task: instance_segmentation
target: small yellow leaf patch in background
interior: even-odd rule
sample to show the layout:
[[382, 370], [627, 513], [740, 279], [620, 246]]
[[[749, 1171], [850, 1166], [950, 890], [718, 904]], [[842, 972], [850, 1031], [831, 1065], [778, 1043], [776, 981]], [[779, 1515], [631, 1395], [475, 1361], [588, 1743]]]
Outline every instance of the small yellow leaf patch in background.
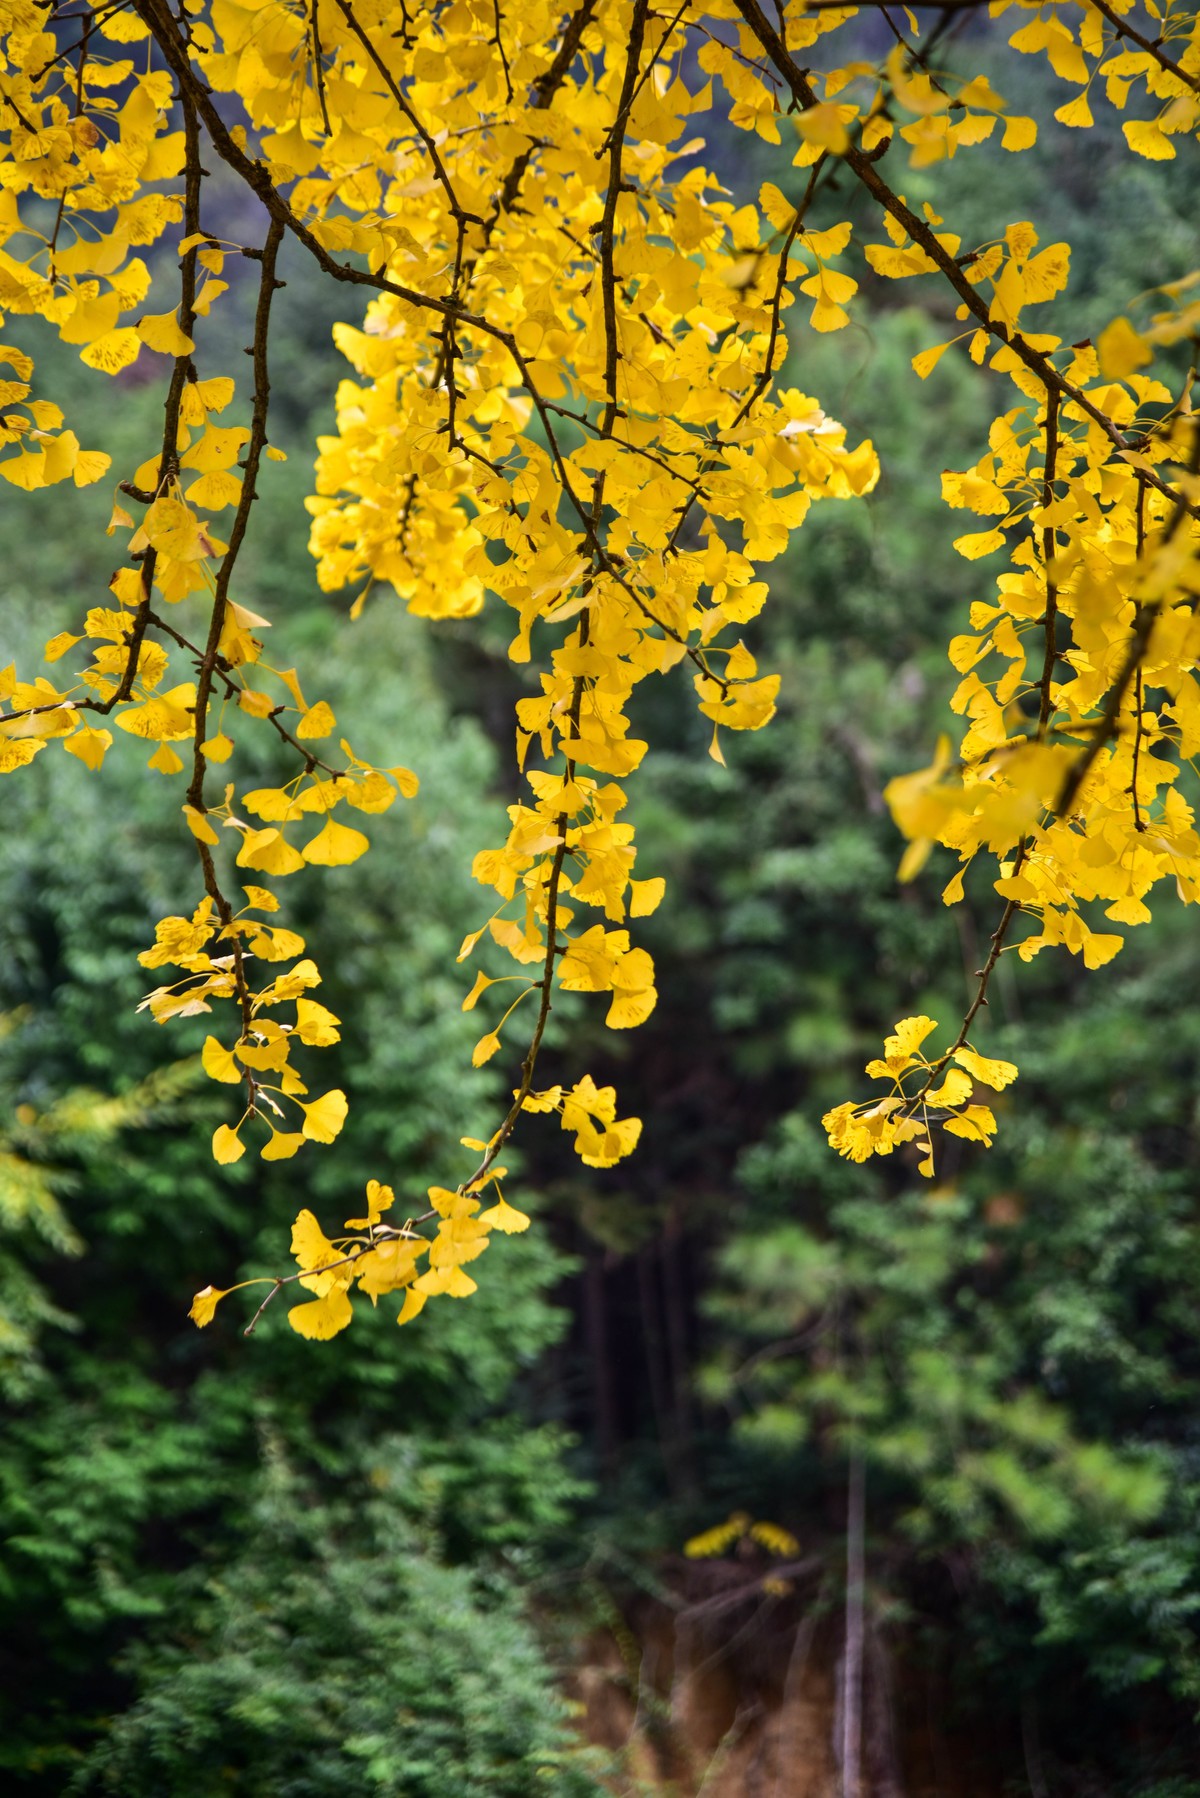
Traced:
[[743, 1512], [734, 1512], [724, 1524], [716, 1526], [688, 1540], [684, 1545], [684, 1554], [690, 1558], [706, 1558], [720, 1554], [746, 1534], [751, 1524], [751, 1517]]
[[749, 1532], [750, 1537], [778, 1558], [788, 1558], [798, 1553], [799, 1545], [797, 1538], [789, 1531], [777, 1524], [767, 1521], [760, 1521], [753, 1524]]

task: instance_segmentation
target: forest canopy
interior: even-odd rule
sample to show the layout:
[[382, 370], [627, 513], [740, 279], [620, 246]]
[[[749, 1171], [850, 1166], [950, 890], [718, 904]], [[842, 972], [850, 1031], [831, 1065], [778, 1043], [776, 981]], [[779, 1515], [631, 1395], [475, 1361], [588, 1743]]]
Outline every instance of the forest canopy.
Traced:
[[[876, 450], [783, 374], [788, 347], [847, 328], [863, 283], [905, 283], [929, 321], [910, 379], [961, 358], [989, 372], [971, 465], [929, 472], [948, 508], [973, 515], [956, 542], [971, 600], [969, 627], [948, 644], [966, 731], [886, 789], [911, 880], [938, 845], [959, 857], [942, 897], [954, 906], [978, 857], [996, 910], [962, 1019], [901, 1018], [864, 1071], [883, 1088], [831, 1105], [824, 1120], [832, 1146], [854, 1162], [904, 1149], [932, 1177], [946, 1136], [988, 1145], [1016, 1065], [987, 1051], [979, 1020], [998, 961], [1060, 947], [1093, 969], [1111, 960], [1161, 884], [1193, 901], [1200, 858], [1189, 793], [1200, 730], [1196, 613], [1200, 443], [1191, 401], [1200, 312], [1195, 273], [1156, 278], [1081, 337], [1068, 306], [1071, 250], [1020, 218], [955, 218], [938, 184], [963, 159], [1028, 158], [1052, 186], [1038, 147], [1050, 121], [1008, 105], [997, 44], [1050, 67], [1061, 127], [1096, 130], [1092, 107], [1116, 110], [1127, 156], [1162, 163], [1186, 152], [1200, 117], [1200, 24], [1187, 8], [994, 0], [986, 68], [972, 65], [971, 7], [857, 8], [790, 4], [773, 20], [752, 0], [655, 10], [644, 0], [559, 8], [375, 3], [41, 6], [3, 5], [0, 305], [20, 325], [7, 349], [0, 475], [20, 490], [116, 483], [108, 531], [122, 566], [44, 644], [52, 673], [0, 672], [0, 769], [15, 776], [55, 742], [105, 783], [107, 758], [141, 745], [198, 860], [195, 908], [161, 918], [141, 966], [168, 972], [143, 1003], [155, 1022], [205, 1017], [204, 1072], [237, 1093], [212, 1139], [217, 1162], [287, 1160], [342, 1133], [348, 1098], [318, 1071], [343, 1022], [317, 995], [325, 977], [284, 908], [293, 874], [355, 864], [371, 846], [364, 824], [417, 793], [421, 768], [355, 751], [353, 686], [340, 718], [240, 595], [240, 560], [272, 461], [272, 319], [286, 239], [345, 297], [335, 430], [319, 439], [310, 539], [322, 588], [349, 599], [349, 629], [390, 590], [419, 618], [469, 622], [491, 598], [512, 611], [507, 657], [531, 677], [515, 711], [520, 795], [472, 861], [483, 896], [458, 958], [481, 967], [456, 1001], [482, 1020], [474, 1065], [504, 1055], [516, 1070], [511, 1102], [490, 1122], [461, 1118], [466, 1156], [416, 1197], [378, 1171], [342, 1227], [302, 1209], [291, 1234], [298, 1273], [263, 1277], [266, 1304], [293, 1282], [309, 1294], [288, 1312], [300, 1335], [327, 1339], [350, 1323], [352, 1293], [401, 1296], [401, 1323], [437, 1296], [465, 1297], [490, 1236], [528, 1228], [501, 1190], [503, 1151], [524, 1112], [555, 1114], [587, 1167], [609, 1169], [636, 1150], [643, 1124], [557, 1044], [562, 1079], [544, 1084], [542, 1042], [558, 995], [598, 994], [615, 1032], [646, 1023], [658, 994], [638, 922], [671, 901], [661, 874], [640, 867], [627, 811], [652, 744], [637, 734], [641, 685], [654, 675], [691, 682], [714, 760], [772, 720], [780, 689], [757, 644], [771, 570], [813, 509], [869, 494], [881, 474]], [[163, 429], [128, 466], [76, 434], [65, 406], [43, 391], [29, 321], [55, 333], [101, 381], [159, 380]], [[717, 115], [774, 171], [743, 201], [705, 161], [704, 133]], [[226, 323], [245, 262], [257, 283], [247, 361]], [[228, 1290], [206, 1285], [191, 1313], [204, 1326]], [[264, 737], [286, 771], [257, 784]]]

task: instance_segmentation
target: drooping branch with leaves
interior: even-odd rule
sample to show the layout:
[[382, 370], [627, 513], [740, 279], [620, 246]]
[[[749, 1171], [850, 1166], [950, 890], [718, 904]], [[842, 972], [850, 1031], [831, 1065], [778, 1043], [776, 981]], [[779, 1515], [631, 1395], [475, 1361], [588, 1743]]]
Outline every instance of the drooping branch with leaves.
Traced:
[[[465, 1296], [490, 1235], [528, 1224], [500, 1193], [503, 1148], [526, 1112], [556, 1113], [588, 1167], [610, 1167], [635, 1149], [642, 1125], [579, 1068], [541, 1085], [545, 1026], [558, 991], [604, 995], [610, 1028], [637, 1027], [655, 1007], [654, 967], [635, 930], [665, 892], [637, 863], [627, 789], [648, 749], [629, 722], [633, 689], [650, 675], [690, 677], [720, 760], [723, 733], [766, 726], [779, 688], [740, 635], [768, 600], [764, 574], [816, 501], [868, 494], [879, 464], [805, 393], [781, 383], [787, 343], [848, 324], [862, 258], [879, 279], [932, 283], [963, 329], [914, 358], [914, 381], [946, 354], [967, 354], [1011, 390], [973, 469], [941, 476], [945, 501], [990, 522], [956, 543], [969, 562], [1004, 550], [1010, 568], [971, 587], [971, 630], [950, 643], [966, 737], [888, 791], [913, 875], [934, 844], [997, 858], [1001, 909], [971, 1007], [947, 1048], [927, 1055], [933, 1020], [903, 1019], [867, 1070], [888, 1092], [826, 1117], [833, 1146], [856, 1159], [915, 1143], [924, 1174], [936, 1164], [932, 1125], [986, 1143], [996, 1122], [975, 1089], [1005, 1087], [1017, 1070], [976, 1050], [970, 1038], [1000, 955], [1060, 945], [1099, 967], [1123, 940], [1089, 923], [1092, 908], [1132, 926], [1160, 880], [1195, 898], [1200, 849], [1187, 792], [1200, 733], [1196, 611], [1200, 444], [1191, 406], [1198, 277], [1151, 290], [1088, 342], [1064, 345], [1040, 313], [1068, 284], [1069, 246], [1040, 247], [1034, 224], [1000, 219], [989, 241], [971, 246], [930, 204], [908, 205], [905, 176], [986, 144], [1037, 155], [1038, 120], [1012, 113], [954, 33], [969, 8], [880, 8], [893, 41], [882, 62], [868, 54], [856, 8], [584, 0], [574, 9], [356, 0], [0, 4], [0, 307], [46, 321], [102, 376], [162, 358], [163, 439], [136, 470], [82, 447], [23, 349], [6, 348], [0, 474], [19, 490], [116, 478], [111, 532], [126, 556], [106, 595], [45, 647], [54, 677], [0, 673], [0, 772], [19, 771], [54, 740], [96, 772], [121, 731], [154, 746], [149, 766], [170, 784], [200, 860], [196, 910], [162, 920], [142, 964], [174, 973], [145, 1000], [155, 1020], [211, 1014], [203, 1066], [241, 1098], [212, 1144], [218, 1161], [285, 1158], [338, 1137], [348, 1105], [340, 1089], [310, 1095], [311, 1063], [339, 1034], [302, 937], [279, 922], [278, 882], [309, 867], [352, 864], [370, 845], [347, 813], [378, 814], [416, 791], [417, 775], [360, 760], [325, 702], [266, 653], [263, 620], [240, 599], [238, 562], [270, 443], [270, 329], [280, 247], [290, 237], [333, 283], [364, 290], [366, 317], [334, 333], [353, 374], [337, 390], [337, 432], [319, 441], [311, 537], [322, 587], [352, 594], [351, 619], [382, 588], [424, 618], [469, 620], [491, 595], [516, 614], [509, 657], [537, 668], [541, 690], [517, 702], [516, 751], [528, 792], [473, 869], [496, 906], [461, 949], [503, 954], [505, 973], [479, 973], [462, 1004], [489, 1016], [473, 1060], [513, 1056], [512, 1104], [417, 1201], [373, 1179], [365, 1212], [331, 1237], [304, 1211], [292, 1235], [299, 1272], [266, 1278], [263, 1308], [294, 1282], [312, 1294], [288, 1312], [301, 1334], [327, 1338], [352, 1319], [351, 1291], [403, 1294], [402, 1323], [434, 1295]], [[1200, 122], [1200, 24], [1188, 8], [998, 0], [987, 9], [1014, 52], [1045, 56], [1069, 95], [1055, 117], [1086, 130], [1095, 88], [1120, 112], [1130, 154], [1170, 159]], [[701, 159], [703, 123], [716, 109], [778, 151], [779, 179], [740, 206]], [[240, 257], [259, 271], [250, 365], [227, 369], [226, 264]], [[273, 735], [294, 770], [279, 786], [248, 788], [238, 772], [253, 732]], [[243, 189], [262, 228], [251, 243], [226, 238], [210, 170]], [[854, 185], [879, 230], [810, 222]], [[207, 1286], [191, 1312], [204, 1325], [224, 1292]]]

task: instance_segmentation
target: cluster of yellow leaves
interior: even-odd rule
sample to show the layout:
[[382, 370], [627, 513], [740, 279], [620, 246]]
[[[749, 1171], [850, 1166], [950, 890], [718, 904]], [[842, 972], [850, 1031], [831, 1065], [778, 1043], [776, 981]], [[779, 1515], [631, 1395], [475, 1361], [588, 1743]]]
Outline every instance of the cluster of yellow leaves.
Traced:
[[793, 1534], [774, 1522], [753, 1520], [748, 1513], [736, 1511], [724, 1522], [688, 1540], [684, 1546], [684, 1553], [690, 1558], [707, 1558], [725, 1553], [731, 1547], [747, 1542], [755, 1543], [777, 1558], [790, 1558], [799, 1552], [799, 1543]]
[[[699, 708], [718, 729], [757, 729], [773, 715], [779, 678], [761, 674], [747, 645], [719, 639], [754, 618], [767, 595], [755, 565], [778, 555], [814, 499], [865, 493], [878, 476], [871, 446], [847, 447], [845, 434], [807, 394], [771, 391], [780, 312], [794, 271], [822, 330], [844, 323], [853, 281], [831, 268], [851, 229], [792, 234], [783, 255], [772, 239], [797, 217], [779, 191], [764, 189], [763, 208], [735, 207], [695, 157], [689, 122], [711, 102], [677, 70], [686, 26], [651, 17], [643, 73], [621, 122], [620, 198], [609, 208], [612, 150], [631, 28], [629, 7], [596, 8], [581, 37], [581, 61], [557, 68], [558, 13], [541, 4], [504, 21], [508, 82], [490, 61], [468, 82], [451, 18], [429, 18], [420, 30], [322, 28], [327, 104], [343, 81], [356, 93], [355, 177], [334, 189], [289, 132], [286, 158], [299, 172], [292, 199], [330, 247], [370, 242], [393, 281], [459, 301], [453, 320], [388, 293], [371, 302], [363, 329], [334, 333], [356, 376], [338, 389], [337, 435], [320, 440], [312, 544], [323, 586], [384, 581], [420, 616], [465, 617], [495, 592], [517, 615], [511, 658], [546, 660], [538, 694], [517, 703], [517, 756], [523, 768], [534, 744], [546, 766], [528, 772], [533, 802], [510, 805], [508, 841], [475, 857], [475, 877], [498, 893], [501, 909], [462, 946], [466, 957], [484, 937], [508, 952], [521, 974], [476, 979], [467, 1008], [501, 980], [517, 983], [517, 997], [475, 1047], [477, 1065], [500, 1050], [503, 1022], [551, 979], [564, 990], [607, 994], [610, 1028], [639, 1025], [655, 1006], [654, 966], [625, 930], [578, 922], [579, 905], [597, 908], [618, 927], [655, 909], [664, 882], [638, 878], [624, 786], [648, 747], [630, 732], [627, 705], [637, 683], [692, 656]], [[586, 1163], [602, 1167], [633, 1147], [640, 1125], [608, 1108], [580, 1129], [569, 1101], [562, 1117]], [[301, 137], [320, 137], [320, 112], [294, 61], [292, 102]], [[407, 131], [397, 116], [396, 89], [414, 98]], [[246, 98], [244, 67], [223, 76]]]
[[983, 1057], [961, 1041], [931, 1063], [920, 1047], [938, 1026], [936, 1021], [921, 1014], [900, 1021], [885, 1042], [883, 1057], [871, 1060], [864, 1069], [870, 1078], [889, 1082], [891, 1089], [882, 1099], [858, 1104], [847, 1101], [828, 1112], [822, 1120], [832, 1145], [843, 1156], [858, 1163], [874, 1155], [886, 1155], [902, 1144], [913, 1143], [922, 1156], [918, 1172], [930, 1178], [935, 1172], [932, 1126], [938, 1122], [947, 1133], [989, 1146], [997, 1126], [991, 1107], [974, 1099], [976, 1081], [999, 1092], [1016, 1079], [1018, 1070], [1013, 1063]]
[[[807, 393], [778, 385], [790, 309], [820, 333], [848, 324], [860, 260], [877, 277], [949, 280], [969, 353], [1017, 389], [976, 468], [944, 476], [945, 500], [988, 521], [957, 541], [969, 561], [1011, 546], [1010, 567], [951, 648], [969, 727], [959, 754], [891, 787], [913, 874], [932, 843], [998, 855], [1006, 911], [1037, 920], [1020, 953], [1061, 942], [1097, 966], [1121, 939], [1092, 929], [1080, 908], [1099, 900], [1115, 922], [1139, 922], [1158, 879], [1195, 896], [1198, 845], [1179, 777], [1200, 743], [1194, 612], [1196, 471], [1188, 384], [1172, 386], [1150, 364], [1200, 332], [1200, 306], [1181, 282], [1163, 312], [1068, 349], [1022, 317], [1066, 286], [1070, 251], [1022, 223], [968, 252], [928, 202], [916, 214], [878, 172], [898, 162], [921, 171], [988, 141], [1027, 152], [1038, 133], [982, 76], [950, 67], [915, 19], [881, 62], [862, 60], [854, 10], [788, 1], [772, 21], [754, 0], [703, 0], [664, 14], [640, 0], [533, 0], [519, 10], [396, 0], [189, 0], [184, 26], [155, 0], [77, 10], [66, 42], [33, 0], [0, 0], [0, 310], [44, 318], [90, 367], [119, 377], [144, 351], [166, 358], [164, 440], [121, 484], [109, 531], [129, 536], [107, 603], [45, 646], [56, 680], [0, 672], [0, 773], [26, 766], [51, 738], [95, 769], [120, 731], [152, 745], [151, 768], [189, 781], [181, 809], [199, 855], [204, 895], [190, 917], [164, 919], [144, 963], [183, 970], [145, 1002], [160, 1022], [229, 1004], [239, 1021], [228, 1042], [207, 1038], [206, 1071], [246, 1092], [243, 1118], [216, 1131], [217, 1159], [240, 1157], [248, 1120], [267, 1122], [267, 1160], [336, 1136], [346, 1111], [340, 1090], [310, 1100], [292, 1051], [337, 1041], [338, 1020], [310, 996], [321, 977], [263, 885], [236, 911], [222, 885], [226, 865], [270, 879], [357, 860], [369, 839], [346, 815], [383, 813], [416, 777], [316, 752], [338, 727], [330, 707], [263, 659], [263, 620], [236, 596], [235, 564], [268, 445], [267, 326], [278, 244], [286, 230], [333, 278], [375, 289], [361, 324], [334, 332], [352, 373], [338, 388], [335, 431], [320, 440], [310, 540], [325, 589], [388, 587], [417, 615], [467, 619], [492, 595], [514, 615], [510, 657], [539, 671], [516, 711], [517, 760], [531, 791], [510, 807], [507, 839], [475, 856], [474, 875], [500, 902], [460, 951], [502, 950], [507, 973], [479, 972], [463, 1009], [517, 988], [473, 1052], [484, 1064], [525, 999], [533, 1036], [510, 1112], [458, 1193], [432, 1188], [433, 1212], [395, 1232], [374, 1213], [332, 1244], [301, 1219], [296, 1253], [315, 1300], [291, 1313], [302, 1334], [329, 1335], [349, 1317], [349, 1289], [406, 1290], [405, 1316], [429, 1295], [470, 1289], [462, 1267], [503, 1223], [476, 1196], [522, 1111], [556, 1111], [586, 1164], [606, 1168], [634, 1149], [641, 1125], [589, 1078], [535, 1091], [532, 1072], [554, 989], [602, 995], [612, 1029], [638, 1026], [656, 1005], [653, 963], [629, 928], [663, 899], [664, 881], [638, 875], [626, 790], [648, 749], [629, 719], [638, 683], [686, 663], [719, 761], [722, 730], [758, 730], [774, 715], [779, 685], [743, 638], [768, 594], [760, 567], [779, 556], [815, 501], [868, 494], [879, 466]], [[1198, 124], [1200, 37], [1196, 13], [1128, 0], [992, 0], [1015, 51], [1042, 55], [1075, 93], [1056, 116], [1084, 128], [1100, 83], [1135, 154], [1162, 159]], [[986, 1067], [961, 1037], [937, 1064], [906, 1040], [907, 1020], [869, 1071], [894, 1083], [883, 1102], [829, 1114], [836, 1146], [857, 1157], [912, 1140], [932, 1162], [928, 1122], [986, 1141], [991, 1114], [969, 1098]], [[102, 478], [108, 456], [82, 449], [53, 402], [34, 397], [29, 355], [0, 346], [0, 475], [21, 488]], [[235, 380], [200, 368], [227, 346], [207, 325], [234, 254], [262, 268], [249, 423], [227, 421]], [[703, 162], [696, 128], [722, 94], [732, 124], [780, 147], [797, 174], [739, 206]], [[262, 249], [207, 236], [201, 218], [206, 157], [215, 156], [272, 220]], [[205, 781], [233, 758], [243, 720], [273, 732], [301, 768], [292, 780], [208, 799]], [[850, 223], [811, 224], [814, 195], [845, 169], [881, 204], [886, 240], [858, 245]], [[178, 226], [179, 280], [151, 253]], [[914, 360], [923, 378], [951, 345], [940, 343]]]
[[[1006, 905], [981, 993], [997, 954], [1013, 948], [1022, 960], [1059, 945], [1097, 969], [1120, 951], [1123, 935], [1095, 926], [1094, 907], [1112, 924], [1131, 926], [1150, 921], [1150, 890], [1165, 880], [1186, 903], [1200, 896], [1200, 835], [1183, 784], [1200, 746], [1200, 628], [1195, 605], [1200, 558], [1199, 430], [1190, 406], [1190, 379], [1179, 394], [1148, 371], [1157, 353], [1198, 330], [1200, 312], [1185, 281], [1151, 296], [1159, 308], [1140, 329], [1119, 317], [1090, 341], [1063, 349], [1056, 336], [1023, 337], [1044, 352], [1066, 385], [1054, 395], [1003, 342], [990, 363], [1011, 378], [1023, 401], [992, 422], [988, 451], [972, 469], [942, 475], [946, 504], [994, 521], [988, 529], [960, 536], [954, 546], [971, 562], [1005, 549], [1009, 561], [990, 597], [970, 604], [970, 630], [952, 638], [948, 655], [960, 678], [951, 706], [970, 721], [955, 758], [944, 738], [930, 767], [892, 781], [885, 797], [910, 844], [901, 865], [902, 879], [917, 874], [935, 843], [955, 849], [962, 864], [941, 895], [947, 905], [963, 900], [965, 870], [982, 851], [999, 862], [993, 886]], [[915, 1099], [901, 1087], [875, 1106], [840, 1105], [824, 1120], [835, 1148], [857, 1160], [913, 1140], [926, 1151], [919, 1171], [933, 1173], [925, 1120], [929, 1103], [957, 1108], [943, 1088]], [[993, 314], [1013, 326], [1022, 305], [1050, 297], [1065, 279], [1065, 245], [1038, 254], [1032, 225], [1011, 225], [988, 261]], [[1018, 942], [1003, 939], [1018, 919], [1033, 925]], [[980, 360], [992, 341], [982, 329], [971, 338]]]
[[[133, 364], [143, 346], [178, 354], [164, 321], [142, 311], [151, 286], [151, 269], [137, 250], [150, 248], [183, 216], [180, 197], [160, 191], [183, 167], [184, 133], [171, 127], [173, 84], [166, 70], [137, 67], [126, 50], [149, 36], [146, 24], [120, 8], [78, 13], [71, 23], [84, 26], [85, 53], [73, 60], [42, 9], [29, 0], [4, 0], [0, 14], [0, 307], [4, 313], [42, 317], [92, 367], [112, 374]], [[0, 458], [0, 476], [26, 490], [73, 478], [78, 486], [100, 479], [111, 465], [107, 454], [81, 450], [56, 404], [27, 398], [33, 362], [22, 352], [0, 349], [0, 357], [18, 379], [0, 383]]]
[[[684, 1544], [684, 1553], [691, 1558], [707, 1558], [725, 1554], [732, 1549], [742, 1552], [754, 1545], [778, 1560], [790, 1560], [799, 1553], [799, 1543], [793, 1534], [780, 1525], [766, 1520], [754, 1521], [747, 1512], [736, 1511], [726, 1521], [690, 1539]], [[766, 1575], [759, 1580], [760, 1590], [773, 1597], [784, 1597], [793, 1590], [791, 1582], [775, 1573]]]
[[[199, 1327], [209, 1324], [222, 1297], [257, 1284], [270, 1284], [273, 1293], [283, 1285], [297, 1283], [316, 1296], [291, 1308], [287, 1316], [294, 1331], [310, 1339], [329, 1340], [349, 1324], [353, 1313], [350, 1292], [355, 1285], [376, 1305], [380, 1297], [403, 1291], [403, 1304], [396, 1320], [403, 1326], [418, 1315], [430, 1296], [467, 1297], [478, 1288], [464, 1267], [484, 1253], [492, 1233], [517, 1234], [529, 1228], [530, 1217], [506, 1202], [497, 1183], [505, 1170], [497, 1166], [487, 1178], [495, 1187], [495, 1201], [484, 1211], [478, 1192], [455, 1191], [432, 1185], [428, 1190], [429, 1210], [422, 1218], [395, 1225], [383, 1218], [396, 1204], [393, 1189], [373, 1179], [366, 1187], [367, 1215], [346, 1220], [346, 1235], [329, 1239], [311, 1212], [301, 1211], [292, 1229], [292, 1252], [301, 1272], [279, 1281], [249, 1281], [225, 1290], [207, 1286], [195, 1295], [190, 1315]], [[413, 1226], [436, 1218], [435, 1234], [427, 1236]]]

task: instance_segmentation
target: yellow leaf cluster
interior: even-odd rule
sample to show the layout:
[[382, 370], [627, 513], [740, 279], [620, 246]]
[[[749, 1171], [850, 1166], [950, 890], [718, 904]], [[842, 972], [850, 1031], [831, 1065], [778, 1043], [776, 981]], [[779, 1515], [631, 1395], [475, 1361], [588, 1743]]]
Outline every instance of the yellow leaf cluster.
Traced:
[[[663, 878], [639, 873], [630, 795], [649, 746], [631, 722], [641, 682], [685, 669], [715, 756], [774, 716], [781, 684], [745, 640], [769, 593], [765, 575], [817, 503], [862, 498], [879, 476], [876, 453], [780, 377], [791, 331], [844, 329], [862, 280], [934, 280], [954, 330], [913, 360], [922, 380], [959, 343], [1008, 393], [975, 466], [943, 474], [944, 501], [973, 520], [955, 544], [970, 567], [970, 625], [950, 642], [962, 739], [888, 788], [911, 879], [937, 844], [958, 853], [947, 904], [982, 855], [1004, 909], [974, 1008], [940, 1061], [923, 1056], [924, 1020], [904, 1020], [867, 1071], [890, 1084], [884, 1099], [829, 1112], [835, 1146], [857, 1159], [912, 1143], [932, 1172], [932, 1126], [986, 1142], [995, 1118], [972, 1094], [1013, 1077], [967, 1041], [997, 955], [1060, 945], [1098, 967], [1133, 926], [1161, 881], [1194, 900], [1200, 866], [1188, 777], [1200, 743], [1196, 605], [1200, 448], [1177, 348], [1200, 335], [1195, 276], [1150, 292], [1088, 342], [1066, 345], [1040, 321], [1069, 281], [1070, 249], [1016, 220], [973, 246], [904, 184], [932, 192], [939, 163], [989, 143], [1029, 154], [1039, 132], [981, 73], [937, 66], [903, 37], [868, 61], [850, 9], [718, 0], [659, 14], [644, 0], [497, 7], [194, 0], [184, 30], [168, 9], [83, 6], [81, 37], [64, 46], [26, 0], [0, 14], [0, 309], [51, 328], [91, 368], [118, 378], [145, 352], [165, 383], [164, 431], [121, 476], [108, 529], [124, 553], [110, 595], [45, 645], [56, 679], [0, 672], [0, 773], [18, 772], [55, 739], [91, 771], [129, 737], [170, 782], [200, 869], [192, 913], [162, 920], [143, 964], [179, 974], [144, 1000], [153, 1018], [228, 1016], [204, 1041], [205, 1071], [245, 1096], [242, 1118], [217, 1128], [213, 1154], [233, 1164], [255, 1136], [267, 1161], [337, 1138], [347, 1110], [340, 1088], [309, 1097], [306, 1056], [338, 1041], [338, 1019], [312, 996], [322, 977], [264, 883], [235, 903], [236, 870], [266, 882], [354, 864], [371, 846], [359, 822], [417, 794], [415, 774], [360, 761], [325, 700], [267, 657], [267, 621], [247, 605], [237, 561], [270, 463], [270, 311], [283, 239], [369, 303], [334, 334], [348, 370], [318, 452], [309, 537], [323, 588], [390, 592], [422, 618], [468, 620], [491, 598], [511, 616], [510, 659], [530, 670], [516, 713], [516, 755], [526, 786], [473, 872], [499, 903], [462, 947], [497, 955], [463, 1002], [488, 1013], [475, 1064], [502, 1053], [513, 1016], [530, 1025], [520, 1084], [475, 1173], [410, 1231], [371, 1217], [329, 1246], [305, 1224], [296, 1251], [313, 1298], [290, 1313], [299, 1332], [322, 1339], [346, 1325], [355, 1281], [373, 1297], [403, 1288], [405, 1321], [433, 1295], [463, 1296], [490, 1231], [524, 1227], [520, 1212], [478, 1198], [521, 1115], [556, 1110], [586, 1165], [607, 1169], [633, 1150], [642, 1126], [588, 1077], [537, 1090], [533, 1069], [556, 992], [597, 995], [613, 1030], [639, 1026], [656, 1006], [655, 968], [632, 927], [664, 899]], [[1200, 29], [1194, 9], [998, 0], [995, 30], [1067, 86], [1057, 121], [1087, 131], [1101, 102], [1118, 110], [1131, 154], [1173, 159], [1200, 125]], [[108, 455], [81, 447], [23, 349], [0, 347], [0, 476], [19, 490], [102, 479]], [[779, 154], [778, 177], [740, 204], [705, 165], [697, 124], [716, 107]], [[260, 277], [249, 368], [227, 373], [226, 262], [236, 252]], [[203, 184], [216, 164], [264, 222], [260, 243], [234, 246], [207, 235]], [[239, 778], [242, 737], [270, 739], [293, 771], [265, 788]], [[858, 243], [840, 194], [861, 187], [873, 222]], [[204, 1323], [221, 1294], [206, 1287], [193, 1314]]]

